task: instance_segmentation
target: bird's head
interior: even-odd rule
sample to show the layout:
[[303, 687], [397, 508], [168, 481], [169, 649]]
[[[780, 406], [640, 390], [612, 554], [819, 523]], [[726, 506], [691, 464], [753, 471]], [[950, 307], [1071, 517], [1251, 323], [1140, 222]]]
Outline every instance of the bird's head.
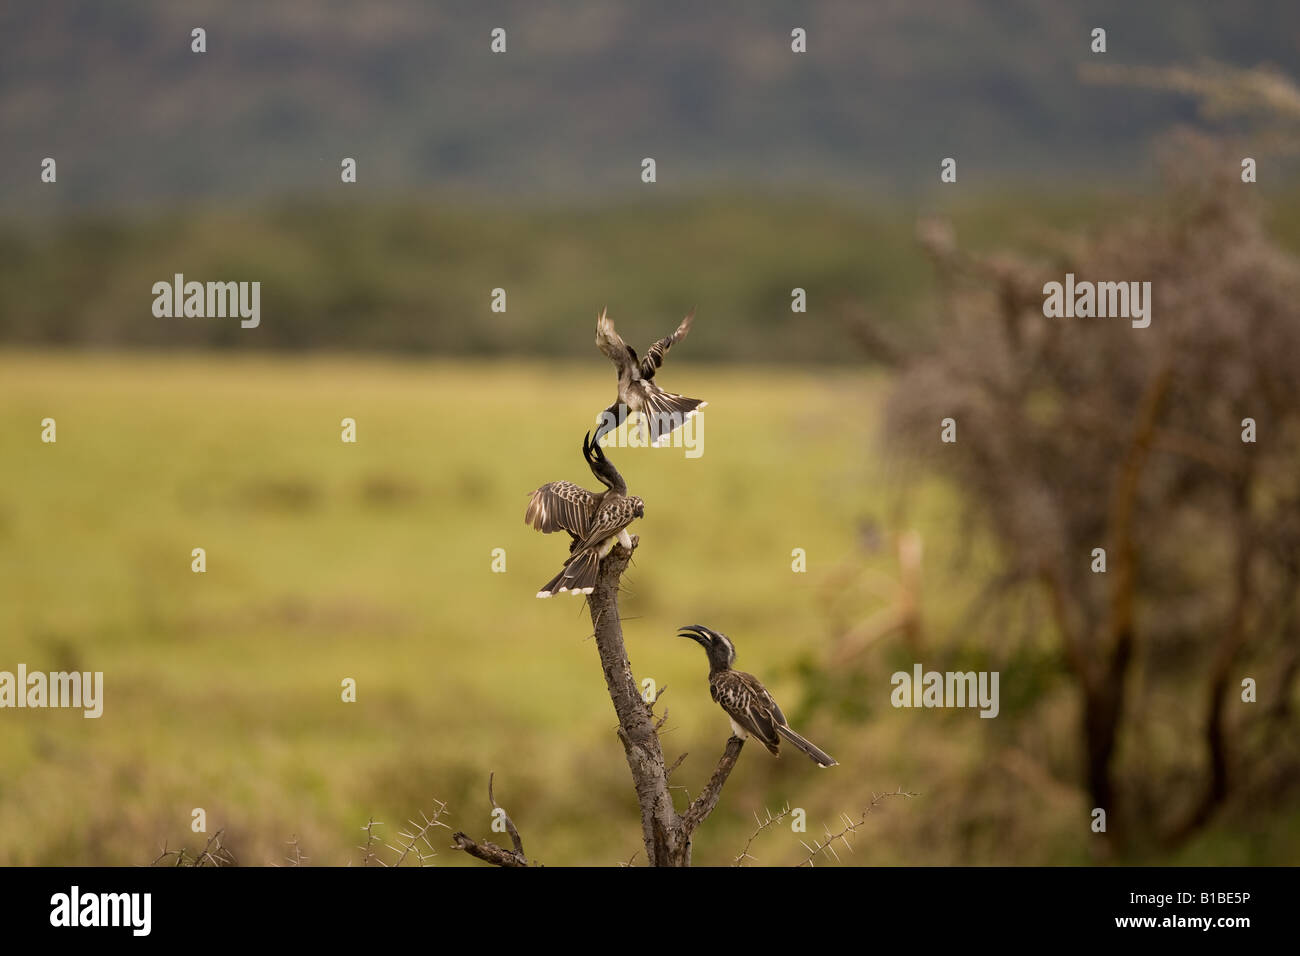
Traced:
[[710, 664], [711, 670], [724, 670], [730, 668], [736, 657], [734, 645], [724, 634], [700, 625], [689, 625], [680, 627], [678, 636], [692, 639], [705, 648]]
[[629, 500], [631, 501], [634, 517], [638, 519], [644, 517], [644, 504], [642, 498], [633, 495]]

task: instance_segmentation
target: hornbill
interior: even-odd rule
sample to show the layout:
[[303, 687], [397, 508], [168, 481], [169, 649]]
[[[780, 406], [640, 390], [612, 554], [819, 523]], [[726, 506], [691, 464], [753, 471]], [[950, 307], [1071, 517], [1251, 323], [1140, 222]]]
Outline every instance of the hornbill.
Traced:
[[544, 534], [563, 529], [571, 535], [570, 555], [561, 571], [536, 594], [543, 599], [562, 592], [590, 594], [594, 589], [601, 560], [617, 542], [631, 548], [631, 540], [626, 530], [632, 521], [645, 515], [641, 497], [628, 496], [624, 480], [589, 433], [584, 437], [583, 454], [592, 472], [608, 489], [597, 494], [569, 481], [549, 482], [532, 493], [524, 521]]
[[743, 740], [752, 735], [758, 738], [773, 755], [779, 756], [780, 737], [784, 738], [823, 768], [838, 765], [835, 760], [791, 728], [780, 708], [762, 683], [754, 675], [731, 668], [736, 656], [734, 645], [724, 634], [699, 625], [681, 627], [678, 636], [692, 639], [704, 647], [710, 664], [709, 683], [712, 697], [728, 715], [734, 733]]
[[663, 390], [653, 380], [669, 348], [688, 334], [695, 314], [693, 308], [672, 334], [657, 341], [649, 349], [645, 357], [638, 359], [637, 353], [622, 341], [605, 309], [597, 319], [596, 345], [614, 364], [618, 373], [618, 400], [602, 413], [595, 440], [622, 424], [631, 412], [639, 412], [648, 427], [652, 445], [658, 446], [667, 441], [673, 431], [708, 404], [701, 400], [689, 398]]

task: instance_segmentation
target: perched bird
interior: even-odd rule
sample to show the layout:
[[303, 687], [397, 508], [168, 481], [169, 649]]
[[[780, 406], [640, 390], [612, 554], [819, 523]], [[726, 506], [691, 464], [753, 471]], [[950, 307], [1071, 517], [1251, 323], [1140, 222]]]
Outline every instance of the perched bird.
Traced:
[[562, 592], [590, 594], [594, 589], [601, 560], [617, 542], [631, 548], [631, 540], [626, 529], [634, 519], [644, 517], [644, 506], [641, 498], [627, 495], [627, 487], [622, 477], [588, 432], [583, 444], [583, 454], [592, 472], [607, 489], [597, 494], [569, 481], [549, 482], [532, 493], [524, 521], [544, 534], [564, 529], [571, 537], [570, 556], [561, 571], [536, 594], [543, 599]]
[[602, 413], [595, 440], [622, 424], [631, 412], [641, 413], [641, 419], [648, 427], [652, 445], [658, 446], [667, 441], [673, 431], [708, 404], [702, 400], [687, 398], [664, 390], [652, 381], [669, 348], [688, 334], [695, 314], [693, 309], [682, 321], [674, 333], [655, 342], [644, 358], [638, 359], [637, 353], [623, 342], [604, 309], [597, 320], [596, 345], [614, 364], [618, 373], [618, 400]]
[[754, 675], [731, 668], [736, 656], [734, 645], [725, 635], [699, 625], [681, 627], [678, 636], [693, 639], [705, 648], [710, 665], [709, 682], [712, 697], [729, 716], [732, 729], [742, 740], [751, 735], [757, 737], [772, 754], [779, 756], [779, 738], [783, 737], [823, 768], [838, 765], [836, 761], [790, 727], [782, 711], [762, 683]]

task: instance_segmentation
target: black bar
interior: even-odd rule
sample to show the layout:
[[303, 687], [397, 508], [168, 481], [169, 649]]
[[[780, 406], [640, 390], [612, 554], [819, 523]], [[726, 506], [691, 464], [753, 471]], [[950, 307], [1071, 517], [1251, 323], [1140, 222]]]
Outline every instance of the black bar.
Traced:
[[[374, 943], [403, 934], [435, 944], [443, 927], [476, 927], [480, 933], [537, 941], [581, 928], [583, 935], [604, 927], [636, 932], [649, 945], [671, 926], [685, 927], [728, 913], [739, 935], [762, 934], [777, 926], [823, 927], [865, 940], [878, 931], [915, 933], [916, 942], [953, 941], [1131, 939], [1149, 944], [1204, 938], [1229, 947], [1255, 934], [1278, 935], [1294, 920], [1286, 910], [1294, 895], [1296, 870], [1285, 868], [942, 868], [697, 869], [657, 874], [643, 868], [617, 869], [548, 868], [508, 872], [487, 867], [378, 868], [13, 868], [0, 870], [0, 916], [7, 941], [33, 937], [97, 940], [236, 941], [243, 939]], [[69, 915], [73, 885], [84, 909], [87, 896], [124, 893], [149, 893], [149, 935], [136, 936], [130, 925], [114, 927], [53, 926], [50, 919]], [[1209, 929], [1177, 921], [1210, 919]], [[56, 913], [58, 893], [68, 898], [62, 915]], [[1154, 919], [1152, 925], [1119, 925], [1133, 919]], [[143, 911], [123, 911], [122, 923], [134, 912], [142, 929]]]

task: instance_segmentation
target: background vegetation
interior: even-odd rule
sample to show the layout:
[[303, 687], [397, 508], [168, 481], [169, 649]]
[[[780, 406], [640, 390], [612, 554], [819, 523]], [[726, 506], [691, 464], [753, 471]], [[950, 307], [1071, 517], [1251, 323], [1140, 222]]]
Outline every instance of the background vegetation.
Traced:
[[[1299, 858], [1295, 603], [1286, 599], [1295, 548], [1265, 548], [1251, 572], [1262, 587], [1229, 673], [1263, 675], [1260, 706], [1225, 709], [1232, 788], [1179, 840], [1158, 839], [1208, 777], [1201, 709], [1233, 586], [1232, 542], [1289, 541], [1296, 441], [1293, 342], [1300, 202], [1289, 182], [1300, 93], [1267, 63], [1294, 57], [1295, 7], [1098, 4], [1118, 63], [1192, 68], [1084, 81], [1085, 14], [973, 0], [969, 4], [809, 4], [807, 69], [792, 71], [785, 5], [579, 7], [380, 4], [353, 18], [340, 6], [289, 2], [246, 14], [198, 6], [210, 35], [207, 60], [187, 53], [192, 14], [162, 3], [50, 4], [0, 22], [0, 666], [105, 671], [105, 716], [31, 710], [0, 712], [0, 863], [148, 863], [162, 848], [203, 843], [188, 827], [196, 806], [242, 864], [283, 863], [293, 837], [312, 864], [356, 863], [368, 818], [396, 828], [445, 800], [449, 825], [486, 835], [488, 772], [534, 857], [549, 865], [627, 861], [639, 845], [635, 803], [580, 602], [533, 598], [564, 550], [522, 524], [526, 493], [548, 479], [588, 480], [578, 451], [583, 429], [612, 398], [611, 370], [591, 345], [595, 312], [607, 305], [630, 343], [644, 346], [696, 305], [697, 326], [663, 372], [665, 386], [708, 399], [701, 459], [671, 449], [610, 451], [647, 510], [622, 609], [634, 670], [668, 689], [665, 754], [691, 753], [672, 779], [694, 794], [717, 758], [728, 727], [708, 696], [700, 648], [673, 637], [678, 624], [703, 622], [729, 633], [799, 727], [841, 761], [832, 772], [748, 748], [696, 843], [696, 863], [731, 863], [767, 809], [806, 808], [811, 836], [899, 786], [920, 796], [881, 803], [860, 832], [856, 863], [1290, 863]], [[1177, 431], [1234, 446], [1239, 402], [1268, 401], [1262, 468], [1245, 494], [1213, 470], [1162, 457], [1142, 488], [1136, 602], [1143, 635], [1110, 765], [1130, 837], [1118, 847], [1093, 835], [1083, 716], [1094, 705], [1066, 653], [1062, 623], [1024, 581], [1029, 559], [1091, 541], [1129, 438], [1157, 355], [1177, 363]], [[1163, 279], [1153, 333], [1090, 325], [1053, 336], [1026, 290], [1073, 265]], [[263, 282], [262, 325], [152, 317], [150, 286], [173, 275]], [[1001, 714], [891, 708], [889, 675], [913, 665], [1001, 672]], [[1193, 152], [1162, 181], [1152, 138], [1184, 123], [1213, 131], [1223, 151]], [[960, 456], [931, 458], [940, 410], [951, 404], [987, 441], [962, 426]], [[749, 848], [761, 864], [799, 863], [799, 837], [781, 825]], [[1102, 585], [1073, 582], [1065, 623], [1102, 618]], [[484, 37], [499, 17], [512, 24], [510, 57], [491, 61]], [[360, 183], [342, 188], [336, 160], [363, 147]], [[1019, 521], [1042, 494], [1054, 500], [1058, 524]], [[665, 150], [654, 188], [635, 179], [640, 157]], [[957, 154], [960, 187], [937, 187], [938, 158]], [[46, 154], [60, 157], [58, 186], [39, 184], [35, 171]], [[1238, 182], [1241, 155], [1261, 158], [1259, 183]], [[359, 444], [339, 442], [341, 418], [358, 420]], [[58, 443], [39, 442], [42, 418], [58, 419]], [[808, 289], [809, 312], [789, 312], [794, 286]], [[207, 548], [208, 573], [190, 573], [193, 547]], [[358, 680], [358, 703], [339, 701], [342, 678]], [[807, 550], [808, 573], [791, 573], [791, 549]], [[488, 310], [494, 287], [508, 290], [507, 312]], [[507, 572], [491, 573], [492, 549], [506, 549]]]

